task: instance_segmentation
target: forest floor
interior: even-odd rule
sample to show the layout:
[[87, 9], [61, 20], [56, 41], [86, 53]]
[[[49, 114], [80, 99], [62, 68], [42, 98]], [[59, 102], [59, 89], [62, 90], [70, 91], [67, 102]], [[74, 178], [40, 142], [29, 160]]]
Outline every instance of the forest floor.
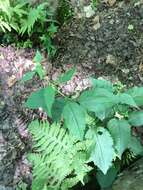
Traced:
[[[80, 87], [81, 89], [87, 87], [83, 80], [90, 76], [101, 77], [112, 81], [113, 82], [119, 81], [128, 86], [138, 85], [139, 86], [143, 85], [143, 1], [141, 0], [136, 3], [133, 1], [117, 1], [113, 6], [109, 6], [106, 4], [100, 4], [95, 13], [95, 15], [90, 18], [84, 18], [80, 19], [74, 18], [60, 29], [54, 40], [57, 47], [57, 51], [56, 55], [52, 61], [47, 59], [44, 60], [42, 64], [47, 69], [47, 79], [44, 83], [51, 79], [53, 79], [73, 65], [77, 66], [78, 70], [77, 77], [78, 82], [74, 81], [68, 87], [63, 89], [67, 92], [76, 90], [79, 81], [83, 81]], [[23, 111], [22, 104], [29, 94], [32, 91], [39, 88], [42, 84], [35, 77], [35, 81], [31, 81], [26, 84], [18, 83], [23, 74], [33, 68], [33, 59], [35, 50], [31, 49], [19, 50], [11, 46], [7, 47], [1, 45], [0, 50], [0, 89], [2, 92], [0, 95], [0, 111], [2, 110], [5, 104], [10, 105], [10, 110], [17, 112]], [[18, 159], [16, 153], [14, 159], [14, 164], [20, 168], [14, 169], [18, 172], [30, 172], [23, 169], [23, 163], [22, 156]], [[19, 131], [20, 131], [22, 146], [27, 147], [26, 141], [25, 132], [22, 127]], [[23, 155], [25, 154], [26, 148], [22, 148], [21, 153]], [[0, 136], [0, 143], [6, 141]], [[4, 159], [6, 155], [0, 157], [0, 159]], [[5, 174], [5, 184], [7, 181], [7, 177]], [[91, 185], [89, 190], [92, 190]], [[22, 173], [21, 175], [26, 175]]]

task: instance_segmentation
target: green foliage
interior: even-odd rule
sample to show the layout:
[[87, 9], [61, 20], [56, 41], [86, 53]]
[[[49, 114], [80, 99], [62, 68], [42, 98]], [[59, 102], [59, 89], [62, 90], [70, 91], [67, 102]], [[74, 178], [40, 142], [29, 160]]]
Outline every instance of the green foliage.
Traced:
[[121, 156], [126, 149], [127, 149], [130, 142], [131, 136], [131, 128], [128, 122], [124, 119], [112, 119], [108, 122], [107, 126], [114, 140], [115, 150], [116, 148], [117, 153], [116, 153], [119, 158], [121, 158]]
[[73, 68], [71, 69], [61, 76], [59, 77], [59, 81], [60, 83], [64, 83], [70, 80], [71, 80], [71, 79], [74, 74], [76, 70], [77, 69]]
[[35, 73], [35, 71], [32, 71], [28, 72], [25, 74], [24, 75], [21, 80], [21, 81], [25, 82], [32, 79]]
[[19, 19], [20, 19], [27, 14], [25, 10], [24, 9], [24, 8], [26, 4], [26, 3], [21, 2], [17, 3], [13, 1], [7, 0], [0, 0], [0, 27], [3, 32], [10, 31], [13, 29], [18, 32], [19, 30]]
[[28, 185], [25, 183], [21, 181], [20, 181], [17, 186], [16, 189], [17, 190], [26, 190]]
[[112, 161], [115, 156], [115, 152], [113, 146], [113, 141], [112, 137], [108, 131], [104, 128], [100, 127], [97, 128], [99, 129], [89, 129], [87, 132], [86, 137], [87, 139], [91, 139], [93, 142], [91, 146], [92, 146], [91, 153], [89, 160], [89, 161], [93, 161], [95, 165], [97, 165], [104, 174], [106, 174], [108, 170], [112, 165]]
[[137, 112], [132, 112], [129, 116], [129, 122], [130, 122], [132, 126], [141, 127], [143, 127], [143, 111], [135, 111]]
[[35, 67], [33, 71], [30, 71], [25, 74], [24, 75], [21, 80], [23, 82], [25, 82], [32, 79], [35, 74], [37, 74], [41, 80], [42, 79], [43, 79], [45, 75], [45, 72], [41, 64], [41, 62], [43, 58], [40, 52], [37, 50], [36, 54], [33, 61], [35, 62]]
[[99, 0], [92, 0], [92, 6], [95, 10], [98, 3]]
[[31, 94], [28, 99], [26, 103], [25, 102], [25, 106], [26, 106], [33, 109], [43, 108], [44, 111], [46, 111], [50, 118], [52, 116], [51, 113], [51, 109], [54, 101], [55, 95], [55, 91], [53, 87], [49, 86], [45, 88], [43, 88]]
[[130, 143], [128, 145], [128, 149], [135, 155], [143, 155], [143, 147], [140, 142], [139, 139], [133, 136], [132, 136], [130, 140]]
[[67, 189], [75, 185], [79, 181], [84, 182], [84, 177], [91, 169], [91, 167], [87, 166], [86, 161], [86, 156], [84, 150], [78, 147], [78, 142], [75, 142], [73, 138], [69, 135], [65, 129], [61, 128], [59, 124], [54, 123], [50, 126], [47, 122], [40, 123], [36, 120], [30, 124], [29, 129], [32, 134], [34, 142], [34, 147], [35, 152], [29, 155], [29, 158], [32, 162], [34, 166], [33, 169], [33, 177], [34, 177], [32, 185], [32, 190], [38, 190], [42, 189], [45, 185], [49, 188], [54, 190]]
[[[9, 39], [11, 41], [18, 44], [18, 46], [22, 44], [26, 47], [28, 46], [32, 47], [32, 41], [34, 41], [34, 43], [39, 45], [43, 45], [45, 50], [47, 50], [49, 56], [53, 56], [55, 54], [56, 50], [52, 43], [52, 39], [57, 31], [57, 26], [54, 24], [56, 23], [55, 18], [56, 14], [55, 12], [57, 7], [52, 7], [56, 5], [51, 6], [51, 5], [48, 0], [44, 1], [44, 0], [39, 3], [40, 4], [37, 3], [33, 4], [32, 2], [24, 0], [18, 0], [14, 1], [6, 0], [0, 0], [0, 32], [2, 32], [7, 33], [6, 35]], [[23, 42], [14, 42], [20, 40], [18, 39], [23, 38]], [[13, 36], [17, 35], [17, 39], [15, 39], [11, 36]], [[8, 31], [11, 32], [8, 37]]]
[[107, 188], [111, 186], [115, 179], [119, 170], [119, 168], [117, 168], [113, 165], [108, 171], [105, 176], [99, 169], [97, 172], [96, 177], [98, 181], [99, 185], [100, 183], [101, 188]]
[[108, 90], [109, 91], [113, 92], [113, 86], [110, 82], [103, 79], [102, 80], [100, 79], [96, 80], [98, 79], [91, 78], [92, 84], [94, 88], [103, 88], [104, 90], [104, 88]]
[[125, 93], [127, 93], [132, 96], [132, 97], [138, 106], [142, 106], [143, 104], [143, 87], [137, 88], [139, 87], [134, 87], [130, 89]]
[[[72, 187], [80, 181], [84, 183], [84, 176], [89, 172], [88, 168], [91, 163], [100, 170], [100, 174], [98, 174], [98, 180], [102, 187], [104, 186], [108, 186], [108, 178], [111, 184], [118, 171], [111, 169], [116, 161], [122, 160], [133, 160], [135, 156], [143, 153], [143, 149], [138, 138], [132, 135], [131, 131], [133, 127], [140, 127], [143, 125], [141, 105], [143, 105], [143, 88], [132, 88], [128, 90], [124, 88], [118, 88], [118, 86], [104, 80], [91, 79], [92, 87], [86, 90], [79, 95], [79, 97], [65, 96], [60, 90], [58, 85], [71, 79], [76, 69], [73, 68], [63, 75], [59, 77], [56, 82], [50, 81], [49, 86], [32, 93], [26, 102], [26, 106], [35, 110], [41, 106], [50, 118], [50, 122], [55, 122], [60, 123], [51, 125], [45, 124], [38, 124], [38, 122], [32, 124], [30, 128], [35, 144], [33, 148], [37, 152], [33, 155], [35, 159], [33, 173], [34, 179], [34, 188], [40, 184], [42, 184], [43, 189], [46, 179], [46, 185], [52, 189], [55, 184], [57, 189], [64, 189], [66, 190]], [[105, 185], [102, 180], [101, 175], [105, 180]], [[36, 59], [41, 60], [40, 55]], [[64, 165], [64, 169], [60, 166]], [[54, 183], [50, 180], [53, 179]]]
[[79, 98], [79, 102], [86, 110], [90, 112], [94, 112], [96, 116], [97, 117], [102, 120], [104, 120], [109, 113], [110, 112], [112, 111], [112, 107], [117, 104], [117, 99], [115, 95], [104, 88], [97, 87], [87, 91], [83, 92]]
[[[69, 132], [71, 136], [75, 136], [77, 139], [82, 140], [83, 140], [85, 131], [86, 124], [85, 121], [85, 112], [83, 108], [75, 102], [67, 102], [65, 106], [64, 107], [63, 112], [63, 116], [65, 120], [65, 123], [67, 127], [69, 130]], [[70, 114], [70, 118], [69, 116]]]
[[33, 27], [34, 27], [35, 23], [39, 20], [39, 21], [44, 23], [46, 20], [46, 14], [44, 10], [47, 5], [47, 3], [41, 3], [41, 4], [34, 8], [30, 7], [29, 9], [29, 13], [28, 11], [26, 18], [22, 20], [21, 25], [20, 31], [19, 31], [22, 35], [27, 32], [29, 36], [31, 35]]

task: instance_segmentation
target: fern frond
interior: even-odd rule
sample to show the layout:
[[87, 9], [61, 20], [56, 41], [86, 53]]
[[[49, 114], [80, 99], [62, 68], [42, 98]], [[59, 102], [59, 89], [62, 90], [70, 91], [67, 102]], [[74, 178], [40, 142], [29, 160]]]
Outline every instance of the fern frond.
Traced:
[[27, 13], [24, 9], [24, 6], [27, 4], [25, 3], [18, 3], [20, 4], [16, 4], [13, 8], [14, 9], [12, 9], [14, 14], [18, 15], [20, 17], [24, 16], [22, 15], [27, 15]]
[[5, 32], [7, 31], [5, 30], [11, 31], [11, 27], [10, 26], [7, 22], [3, 21], [0, 17], [0, 27], [4, 33]]
[[10, 1], [8, 0], [0, 0], [0, 12], [4, 12], [9, 18], [10, 16], [10, 11], [9, 13], [10, 7]]
[[65, 179], [63, 183], [61, 185], [61, 190], [69, 190], [67, 189], [71, 188], [76, 185], [79, 181], [80, 180], [76, 177], [72, 177], [74, 178], [69, 178]]
[[21, 23], [21, 27], [20, 32], [22, 35], [26, 32], [27, 32], [29, 36], [31, 32], [34, 26], [34, 25], [37, 21], [39, 18], [41, 21], [41, 17], [43, 17], [44, 10], [45, 6], [47, 3], [43, 3], [41, 4], [35, 8], [31, 8], [30, 7], [29, 12], [26, 19], [24, 19]]
[[47, 187], [55, 190], [59, 190], [63, 188], [60, 186], [64, 186], [64, 182], [65, 180], [65, 187], [67, 183], [67, 176], [69, 180], [71, 178], [68, 176], [76, 177], [76, 183], [80, 181], [83, 183], [84, 176], [92, 169], [86, 163], [86, 156], [84, 152], [80, 151], [74, 140], [69, 135], [65, 129], [61, 128], [59, 124], [53, 123], [55, 124], [50, 125], [46, 122], [40, 124], [37, 120], [30, 123], [29, 129], [33, 137], [34, 143], [34, 147], [35, 153], [28, 155], [33, 164], [33, 178], [34, 178], [32, 188], [34, 190], [39, 190], [43, 188], [46, 183]]

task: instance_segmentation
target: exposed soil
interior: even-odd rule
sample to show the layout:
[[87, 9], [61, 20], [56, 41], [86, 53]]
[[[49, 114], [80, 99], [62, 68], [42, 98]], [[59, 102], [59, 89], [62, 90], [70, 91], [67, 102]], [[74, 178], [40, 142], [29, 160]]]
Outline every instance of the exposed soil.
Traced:
[[[30, 119], [28, 110], [22, 108], [22, 103], [30, 93], [33, 90], [37, 89], [63, 72], [73, 64], [78, 65], [78, 72], [74, 80], [65, 87], [61, 87], [64, 93], [71, 93], [77, 89], [80, 91], [88, 86], [88, 82], [84, 80], [87, 76], [92, 75], [96, 77], [104, 77], [114, 81], [119, 80], [125, 84], [129, 85], [142, 85], [143, 81], [143, 1], [141, 0], [136, 4], [132, 1], [119, 1], [112, 7], [107, 6], [107, 4], [100, 4], [94, 16], [90, 18], [77, 19], [77, 18], [71, 20], [71, 22], [62, 27], [55, 39], [55, 42], [58, 48], [57, 55], [52, 61], [52, 67], [50, 62], [46, 60], [43, 66], [48, 65], [47, 70], [47, 78], [45, 81], [39, 82], [37, 78], [34, 80], [29, 82], [25, 85], [18, 83], [18, 81], [26, 71], [31, 70], [33, 66], [32, 57], [33, 59], [34, 54], [33, 50], [25, 50], [17, 51], [13, 48], [9, 47], [0, 47], [0, 89], [2, 92], [0, 95], [0, 145], [6, 144], [5, 150], [13, 148], [14, 153], [11, 156], [5, 155], [7, 157], [0, 157], [0, 164], [6, 158], [11, 158], [11, 160], [6, 159], [9, 166], [13, 165], [7, 173], [0, 178], [0, 186], [12, 186], [12, 181], [16, 171], [21, 172], [23, 155], [27, 150], [26, 138], [29, 138], [26, 129], [27, 122]], [[27, 118], [25, 122], [22, 117], [24, 113]], [[89, 189], [89, 186], [85, 186], [84, 189]], [[90, 189], [95, 189], [95, 187], [92, 188], [90, 183]], [[17, 147], [17, 141], [20, 146], [21, 147]], [[79, 81], [82, 81], [79, 86], [78, 87]], [[12, 121], [16, 122], [12, 126]], [[3, 127], [8, 127], [4, 131]], [[25, 172], [29, 172], [28, 167]], [[8, 116], [5, 112], [9, 112]], [[10, 177], [10, 181], [6, 180]], [[26, 61], [27, 66], [24, 65]], [[15, 116], [11, 118], [12, 114]], [[18, 168], [15, 166], [19, 164]], [[10, 138], [11, 135], [14, 138]]]
[[[100, 4], [95, 16], [91, 18], [84, 19], [74, 20], [70, 23], [61, 29], [57, 37], [58, 41], [59, 50], [56, 59], [53, 63], [59, 66], [65, 64], [69, 64], [82, 65], [84, 69], [94, 71], [94, 75], [97, 77], [102, 76], [112, 76], [112, 78], [117, 78], [124, 83], [132, 85], [141, 85], [143, 81], [142, 75], [143, 71], [143, 2], [140, 1], [139, 6], [132, 1], [119, 1], [112, 8], [107, 6], [106, 4]], [[130, 31], [130, 26], [134, 28]]]

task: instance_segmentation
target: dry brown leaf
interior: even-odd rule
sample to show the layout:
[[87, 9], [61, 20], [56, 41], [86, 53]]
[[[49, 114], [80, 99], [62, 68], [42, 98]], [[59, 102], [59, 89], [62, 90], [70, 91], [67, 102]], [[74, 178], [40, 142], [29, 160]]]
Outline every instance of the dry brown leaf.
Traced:
[[109, 53], [106, 57], [106, 64], [110, 64], [111, 65], [116, 66], [116, 61], [117, 63], [115, 56], [114, 56], [110, 54]]
[[111, 7], [116, 3], [116, 0], [106, 0], [102, 1], [105, 2], [107, 4]]
[[139, 72], [143, 72], [143, 63], [141, 62], [139, 66]]
[[17, 80], [15, 75], [12, 75], [8, 80], [8, 87], [12, 87], [15, 83]]
[[93, 26], [94, 30], [95, 30], [99, 29], [101, 25], [100, 24], [100, 19], [98, 15], [93, 19], [94, 25]]

